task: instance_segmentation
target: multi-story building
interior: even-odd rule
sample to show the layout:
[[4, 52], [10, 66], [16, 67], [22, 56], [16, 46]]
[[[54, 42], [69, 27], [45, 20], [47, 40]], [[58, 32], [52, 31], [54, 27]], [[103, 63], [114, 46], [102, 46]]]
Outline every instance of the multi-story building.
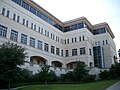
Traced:
[[111, 30], [108, 24], [104, 22], [99, 24], [93, 25], [84, 17], [79, 18], [72, 20], [64, 22], [62, 22], [37, 4], [34, 1], [30, 0], [0, 0], [0, 44], [1, 44], [8, 41], [15, 43], [22, 46], [27, 49], [28, 56], [29, 57], [25, 59], [25, 64], [20, 67], [27, 68], [34, 73], [36, 73], [41, 67], [41, 65], [45, 65], [46, 64], [51, 66], [51, 69], [55, 70], [58, 74], [66, 72], [64, 71], [66, 70], [75, 68], [76, 64], [76, 61], [84, 61], [87, 66], [88, 67], [109, 68], [113, 63], [114, 65], [114, 56], [116, 56], [116, 49], [114, 41], [113, 42], [114, 35]]

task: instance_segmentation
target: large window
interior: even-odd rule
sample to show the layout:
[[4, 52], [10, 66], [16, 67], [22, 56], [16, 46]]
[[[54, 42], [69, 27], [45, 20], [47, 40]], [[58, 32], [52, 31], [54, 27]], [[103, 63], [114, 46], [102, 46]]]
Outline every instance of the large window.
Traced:
[[42, 50], [42, 43], [43, 45], [42, 41], [38, 40], [37, 48], [41, 50]]
[[11, 33], [10, 40], [16, 41], [17, 43], [18, 36], [18, 32], [14, 30], [11, 30]]
[[54, 46], [51, 46], [51, 53], [55, 54], [54, 53], [55, 49], [54, 51]]
[[32, 47], [35, 47], [35, 38], [30, 37], [30, 41], [29, 45]]
[[6, 27], [2, 25], [0, 25], [0, 36], [2, 37], [6, 37], [7, 35], [7, 27]]
[[56, 55], [59, 55], [59, 48], [56, 48]]
[[72, 56], [78, 55], [77, 54], [77, 49], [72, 49]]
[[67, 49], [66, 51], [66, 57], [70, 56], [69, 55], [69, 51]]
[[83, 48], [80, 48], [80, 55], [86, 54], [85, 53], [85, 47], [81, 47]]
[[45, 43], [44, 44], [44, 51], [50, 52], [49, 51], [49, 44]]
[[21, 34], [21, 43], [23, 44], [27, 44], [27, 35], [23, 34]]

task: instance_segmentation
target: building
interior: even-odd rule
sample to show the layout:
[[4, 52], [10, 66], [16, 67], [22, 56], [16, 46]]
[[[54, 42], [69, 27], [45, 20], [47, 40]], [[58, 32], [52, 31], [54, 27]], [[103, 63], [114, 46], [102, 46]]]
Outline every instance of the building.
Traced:
[[41, 65], [46, 65], [44, 64], [50, 65], [52, 70], [55, 70], [57, 74], [64, 73], [68, 70], [74, 69], [76, 65], [76, 61], [84, 61], [87, 66], [87, 67], [108, 68], [113, 64], [114, 64], [114, 58], [116, 55], [116, 49], [115, 44], [113, 40], [114, 39], [114, 35], [111, 30], [108, 24], [104, 22], [99, 24], [93, 25], [84, 17], [78, 18], [73, 20], [65, 21], [67, 22], [62, 22], [37, 4], [34, 1], [30, 0], [0, 0], [0, 44], [9, 41], [16, 43], [26, 48], [28, 53], [28, 58], [26, 58], [25, 63], [22, 67], [22, 68], [26, 68], [30, 70], [33, 74], [37, 72], [41, 69]]

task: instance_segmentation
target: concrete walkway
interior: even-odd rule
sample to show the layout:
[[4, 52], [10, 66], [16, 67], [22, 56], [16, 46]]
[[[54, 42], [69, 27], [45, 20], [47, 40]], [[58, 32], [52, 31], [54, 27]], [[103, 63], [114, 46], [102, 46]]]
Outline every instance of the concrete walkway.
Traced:
[[120, 81], [117, 82], [105, 90], [120, 90]]

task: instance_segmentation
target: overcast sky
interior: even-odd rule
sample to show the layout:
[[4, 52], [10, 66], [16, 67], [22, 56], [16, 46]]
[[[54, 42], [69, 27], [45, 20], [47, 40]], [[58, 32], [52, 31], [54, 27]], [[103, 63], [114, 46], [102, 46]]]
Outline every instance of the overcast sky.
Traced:
[[60, 20], [64, 22], [65, 21], [71, 20], [77, 18], [84, 16], [85, 17], [92, 23], [90, 24], [95, 24], [103, 22], [107, 22], [112, 30], [115, 36], [114, 40], [116, 45], [116, 49], [117, 53], [119, 48], [120, 50], [120, 0], [32, 0], [34, 1], [41, 6], [50, 13], [54, 16]]

